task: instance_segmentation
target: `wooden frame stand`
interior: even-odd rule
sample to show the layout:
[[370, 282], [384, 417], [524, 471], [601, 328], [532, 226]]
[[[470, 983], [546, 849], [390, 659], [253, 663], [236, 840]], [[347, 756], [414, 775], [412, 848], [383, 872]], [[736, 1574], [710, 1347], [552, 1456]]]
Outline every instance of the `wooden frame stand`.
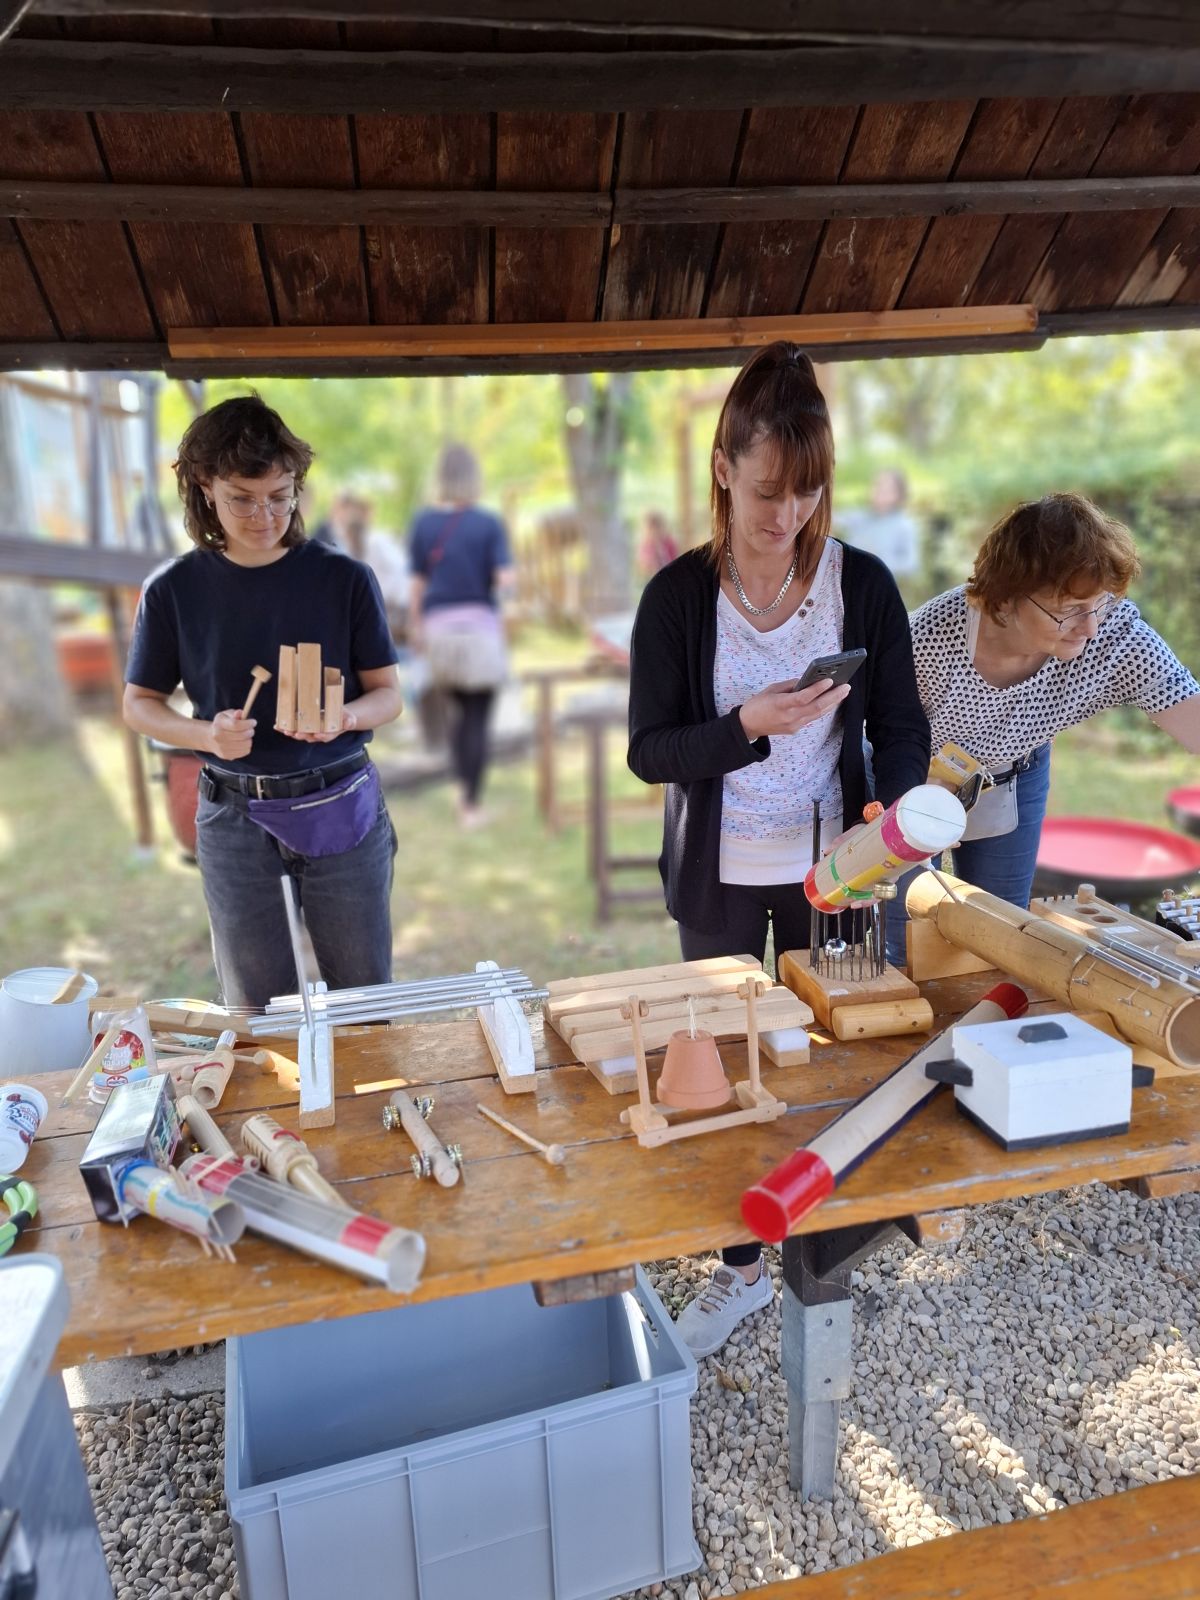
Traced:
[[746, 1006], [746, 1029], [749, 1078], [735, 1083], [734, 1092], [741, 1109], [731, 1112], [719, 1112], [672, 1125], [668, 1119], [679, 1114], [677, 1109], [652, 1100], [641, 1023], [648, 1013], [647, 1003], [632, 994], [621, 1013], [632, 1029], [637, 1076], [638, 1103], [622, 1111], [621, 1120], [635, 1134], [640, 1145], [649, 1148], [680, 1139], [750, 1123], [774, 1121], [787, 1110], [786, 1104], [761, 1085], [756, 1003], [766, 988], [765, 980], [751, 975], [736, 989]]
[[[311, 1028], [307, 1021], [299, 1028], [297, 1049], [300, 1093], [299, 1124], [302, 1128], [333, 1126], [335, 1121], [332, 1026], [327, 1019], [315, 1012]], [[327, 987], [323, 981], [311, 986], [314, 997], [324, 995]]]
[[[476, 1007], [476, 1016], [503, 1088], [507, 1094], [533, 1092], [537, 1089], [533, 1043], [528, 1021], [518, 1000], [509, 993], [498, 993], [494, 999]], [[476, 973], [499, 973], [497, 962], [486, 960], [476, 963]]]

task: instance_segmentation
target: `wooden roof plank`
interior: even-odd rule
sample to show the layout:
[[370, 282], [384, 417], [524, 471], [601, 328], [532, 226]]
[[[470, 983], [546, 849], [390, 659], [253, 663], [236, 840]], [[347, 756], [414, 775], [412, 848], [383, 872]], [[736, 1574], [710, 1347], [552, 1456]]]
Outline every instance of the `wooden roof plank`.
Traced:
[[1128, 307], [1168, 303], [1174, 301], [1189, 303], [1200, 297], [1200, 208], [1180, 208], [1172, 211], [1117, 296], [1115, 304]]
[[[71, 219], [49, 221], [31, 220], [20, 224], [20, 233], [64, 339], [139, 339], [155, 337], [158, 331], [143, 291], [126, 233], [118, 220], [84, 224]], [[30, 113], [0, 112], [0, 175], [19, 178], [33, 174], [58, 179], [95, 182], [98, 189], [106, 176], [90, 123], [83, 113]]]
[[[809, 313], [891, 308], [895, 304], [929, 225], [924, 219], [901, 219], [834, 221], [825, 227], [800, 308]], [[841, 181], [847, 183], [947, 177], [969, 127], [974, 105], [962, 99], [936, 105], [866, 105], [846, 159]]]
[[[1117, 220], [1095, 216], [1068, 216], [1029, 283], [1028, 294], [1047, 309], [1098, 309], [1112, 305], [1167, 216], [1167, 212], [1138, 214]], [[1122, 177], [1150, 160], [1162, 172], [1192, 173], [1200, 166], [1200, 96], [1145, 96], [1131, 102], [1117, 122], [1094, 166], [1099, 176]]]
[[0, 339], [35, 339], [56, 340], [59, 335], [15, 227], [5, 219], [0, 219]]
[[[244, 224], [130, 223], [130, 232], [161, 326], [177, 325], [181, 317], [249, 325], [272, 323], [273, 317], [254, 230]], [[209, 114], [121, 114], [101, 112], [95, 120], [106, 163], [115, 181], [193, 182], [242, 185], [242, 169], [229, 117]]]
[[[725, 225], [711, 278], [706, 312], [712, 316], [786, 314], [797, 307], [822, 230], [819, 222], [772, 222]], [[856, 106], [776, 110], [756, 108], [750, 113], [737, 174], [740, 185], [802, 184], [836, 184], [859, 115]]]
[[49, 0], [45, 8], [63, 14], [127, 13], [282, 18], [392, 19], [390, 26], [485, 27], [631, 33], [671, 33], [760, 40], [873, 37], [877, 35], [946, 38], [972, 45], [984, 38], [1001, 40], [1181, 47], [1194, 41], [1194, 15], [1187, 6], [1150, 5], [1146, 0], [1109, 0], [1101, 9], [1082, 1], [1033, 0], [1006, 8], [975, 0], [809, 0], [800, 8], [791, 0], [756, 0], [754, 7], [732, 14], [726, 0], [690, 0], [682, 22], [678, 0], [460, 0], [436, 6], [431, 0]]
[[[264, 224], [260, 231], [263, 255], [271, 275], [274, 301], [279, 321], [300, 324], [370, 321], [361, 232], [358, 228], [308, 224]], [[247, 114], [239, 119], [245, 158], [252, 183], [277, 187], [318, 185], [354, 190], [355, 173], [348, 120], [343, 117]]]
[[[1044, 100], [982, 102], [955, 164], [953, 188], [960, 183], [1025, 178], [1052, 124], [1060, 102]], [[964, 215], [933, 220], [897, 304], [906, 307], [965, 304], [972, 286], [1003, 223], [1002, 215]]]
[[[684, 317], [699, 315], [719, 234], [717, 223], [700, 226], [658, 226], [620, 225], [611, 232], [601, 315], [606, 319], [639, 319], [647, 316]], [[615, 183], [630, 189], [686, 185], [730, 184], [743, 117], [734, 111], [713, 113], [661, 111], [626, 116]]]
[[[1030, 176], [1063, 179], [1089, 175], [1126, 102], [1118, 97], [1098, 98], [1064, 99], [1030, 170]], [[1002, 225], [969, 292], [966, 303], [991, 304], [994, 295], [1014, 283], [1027, 284], [1064, 219], [1061, 213], [1047, 216], [1009, 216]]]
[[233, 49], [215, 46], [9, 39], [0, 55], [0, 101], [16, 109], [106, 109], [116, 111], [294, 111], [300, 83], [306, 112], [315, 113], [605, 113], [673, 109], [744, 109], [751, 106], [889, 104], [1063, 95], [1175, 93], [1200, 89], [1200, 47], [1122, 52], [1087, 49], [1047, 54], [1018, 45], [991, 56], [937, 46], [864, 45], [755, 49], [419, 52]]
[[[369, 225], [364, 229], [374, 320], [385, 323], [419, 321], [426, 317], [447, 323], [485, 322], [489, 319], [491, 231], [483, 227]], [[411, 184], [427, 189], [485, 190], [493, 185], [491, 118], [477, 113], [436, 117], [359, 116], [354, 120], [360, 184], [364, 190]]]
[[[605, 230], [549, 229], [537, 233], [499, 227], [495, 231], [494, 316], [497, 323], [584, 322], [594, 318], [605, 242]], [[617, 120], [614, 114], [503, 114], [497, 117], [496, 188], [509, 189], [533, 186], [545, 190], [606, 191], [611, 187]]]

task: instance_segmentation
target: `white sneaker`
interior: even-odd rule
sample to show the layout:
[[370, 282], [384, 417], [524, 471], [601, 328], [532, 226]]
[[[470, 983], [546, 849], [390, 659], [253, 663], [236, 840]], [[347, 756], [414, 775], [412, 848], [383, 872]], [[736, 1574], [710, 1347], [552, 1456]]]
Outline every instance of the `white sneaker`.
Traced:
[[769, 1272], [763, 1262], [758, 1280], [748, 1285], [739, 1271], [723, 1265], [714, 1272], [709, 1283], [683, 1310], [677, 1320], [677, 1328], [684, 1342], [695, 1357], [700, 1358], [714, 1353], [728, 1340], [738, 1323], [773, 1300], [773, 1287]]

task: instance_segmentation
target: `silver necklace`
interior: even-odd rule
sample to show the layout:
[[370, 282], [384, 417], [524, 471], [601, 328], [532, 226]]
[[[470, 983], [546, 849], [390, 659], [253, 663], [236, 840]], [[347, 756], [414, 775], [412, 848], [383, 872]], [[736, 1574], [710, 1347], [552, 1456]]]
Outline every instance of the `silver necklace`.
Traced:
[[797, 546], [789, 570], [775, 599], [766, 606], [759, 607], [749, 601], [741, 581], [732, 552], [731, 546], [727, 544], [726, 553], [730, 577], [741, 604], [751, 614], [757, 616], [765, 615], [775, 610], [782, 602], [792, 582], [797, 569], [799, 552]]

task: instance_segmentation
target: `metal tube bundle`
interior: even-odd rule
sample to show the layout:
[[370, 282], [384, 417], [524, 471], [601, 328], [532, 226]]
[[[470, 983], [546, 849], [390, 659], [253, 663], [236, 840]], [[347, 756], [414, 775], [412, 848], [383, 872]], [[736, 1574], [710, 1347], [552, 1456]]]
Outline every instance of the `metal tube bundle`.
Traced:
[[1200, 1069], [1200, 993], [1194, 973], [1175, 977], [1162, 970], [1163, 961], [1148, 961], [1145, 953], [1126, 944], [1118, 953], [1105, 944], [1002, 900], [954, 877], [928, 872], [916, 877], [905, 898], [910, 917], [927, 919], [950, 944], [969, 951], [1073, 1009], [1107, 1012], [1122, 1037], [1165, 1055], [1179, 1067]]
[[180, 1169], [199, 1184], [206, 1194], [228, 1195], [242, 1206], [249, 1228], [299, 1251], [383, 1285], [395, 1293], [409, 1293], [417, 1286], [427, 1251], [423, 1234], [394, 1226], [356, 1211], [338, 1210], [271, 1179], [247, 1170], [239, 1159], [199, 1154], [189, 1157]]
[[[744, 1222], [764, 1241], [778, 1243], [788, 1236], [798, 1223], [824, 1201], [853, 1169], [894, 1132], [942, 1086], [926, 1075], [926, 1066], [946, 1048], [941, 1033], [829, 1125], [807, 1146], [799, 1149], [742, 1195], [741, 1209]], [[1009, 983], [998, 984], [954, 1025], [958, 1026], [1022, 1016], [1029, 1002], [1023, 990]]]
[[[509, 996], [521, 1002], [536, 1003], [548, 998], [548, 990], [534, 988], [530, 979], [518, 969], [501, 969], [398, 984], [390, 984], [335, 991], [321, 997], [316, 1013], [319, 1019], [336, 1026], [447, 1011], [466, 1010]], [[251, 1036], [278, 1034], [297, 1030], [305, 1021], [301, 994], [272, 999], [266, 1012], [250, 1018], [247, 1025]]]

